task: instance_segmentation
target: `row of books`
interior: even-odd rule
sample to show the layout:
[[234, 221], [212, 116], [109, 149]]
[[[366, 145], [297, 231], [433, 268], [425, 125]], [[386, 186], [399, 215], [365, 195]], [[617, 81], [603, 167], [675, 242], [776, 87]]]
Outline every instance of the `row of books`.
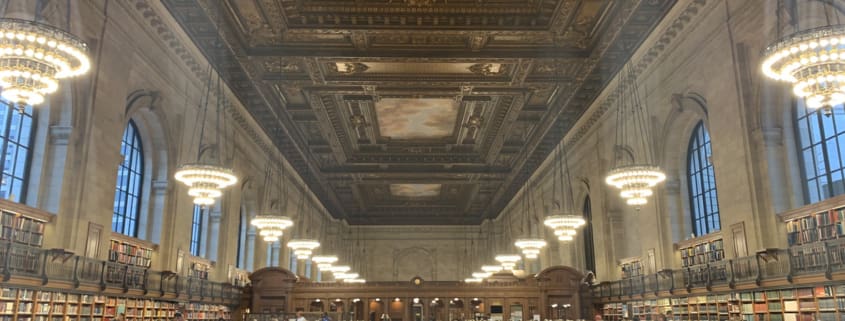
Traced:
[[10, 240], [19, 243], [39, 247], [43, 244], [43, 239], [44, 223], [38, 220], [25, 216], [8, 212], [2, 212], [0, 215], [0, 240]]
[[708, 242], [704, 242], [680, 249], [682, 262], [682, 266], [686, 267], [705, 264], [723, 260], [725, 258], [722, 238]]
[[629, 278], [643, 275], [644, 272], [642, 262], [638, 260], [629, 262], [621, 264], [621, 268], [622, 278], [625, 279]]
[[787, 221], [787, 237], [790, 246], [810, 243], [834, 239], [845, 236], [845, 208], [838, 208]]
[[135, 245], [123, 242], [112, 240], [109, 252], [109, 261], [148, 268], [151, 264], [152, 249], [145, 248]]

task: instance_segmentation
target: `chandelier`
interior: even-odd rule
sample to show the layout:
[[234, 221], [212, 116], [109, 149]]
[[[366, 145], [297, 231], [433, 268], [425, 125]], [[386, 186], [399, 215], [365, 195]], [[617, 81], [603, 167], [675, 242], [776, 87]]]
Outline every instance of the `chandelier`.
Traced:
[[556, 237], [557, 236], [559, 241], [573, 241], [574, 237], [577, 233], [577, 232], [574, 228], [568, 227], [561, 227], [554, 229], [554, 233]]
[[194, 200], [194, 204], [204, 206], [210, 205], [214, 204], [216, 198], [222, 196], [222, 190], [237, 183], [238, 179], [230, 169], [219, 166], [204, 164], [186, 164], [179, 167], [174, 177], [178, 181], [189, 187], [188, 193]]
[[315, 240], [307, 239], [296, 239], [288, 242], [287, 246], [293, 250], [295, 255], [297, 259], [303, 260], [308, 259], [311, 255], [313, 250], [320, 246], [320, 242]]
[[[651, 138], [650, 126], [647, 122], [648, 113], [646, 108], [641, 101], [635, 75], [633, 70], [633, 66], [629, 63], [624, 73], [620, 72], [619, 81], [617, 88], [617, 97], [616, 152], [621, 152], [619, 146], [627, 146], [632, 148], [639, 148], [644, 156], [639, 163], [631, 152], [629, 162], [620, 165], [618, 153], [614, 159], [615, 165], [607, 175], [605, 180], [607, 184], [620, 189], [620, 196], [625, 199], [628, 205], [639, 206], [647, 203], [647, 197], [653, 195], [652, 188], [666, 179], [665, 173], [657, 166], [652, 164], [653, 154], [650, 142]], [[628, 119], [633, 119], [632, 126], [628, 128]]]
[[338, 257], [333, 255], [316, 255], [311, 258], [312, 262], [316, 263], [320, 270], [329, 270], [332, 266], [332, 265], [338, 261]]
[[[273, 211], [272, 209], [267, 213], [259, 215], [250, 220], [250, 224], [259, 229], [259, 235], [268, 234], [264, 238], [265, 241], [270, 242], [275, 242], [279, 240], [283, 234], [283, 231], [295, 224], [293, 222], [289, 217], [282, 215], [281, 211]], [[269, 183], [271, 172], [269, 165], [271, 163], [269, 159], [267, 161], [268, 166], [265, 172], [264, 185], [264, 190], [265, 192], [264, 199], [269, 200], [270, 183]], [[282, 188], [285, 186], [284, 181], [284, 166], [282, 162], [277, 162], [282, 164], [281, 174], [279, 180], [279, 199], [282, 200]]]
[[546, 241], [542, 239], [519, 239], [515, 241], [515, 246], [521, 249], [523, 254], [526, 259], [536, 259], [539, 254], [541, 249], [547, 245]]
[[[196, 162], [184, 164], [179, 167], [174, 176], [176, 180], [181, 182], [189, 188], [188, 195], [193, 197], [193, 203], [202, 206], [214, 205], [215, 199], [222, 196], [222, 190], [237, 183], [238, 179], [231, 168], [223, 166], [224, 151], [222, 143], [223, 129], [227, 128], [226, 119], [223, 115], [224, 97], [220, 75], [213, 79], [213, 68], [209, 65], [204, 99], [201, 98], [202, 111], [201, 116], [196, 119], [200, 125], [194, 128], [195, 132], [191, 135], [191, 146], [194, 142], [194, 138], [198, 137]], [[216, 87], [214, 93], [216, 100], [215, 106], [216, 124], [214, 139], [214, 146], [216, 146], [216, 164], [208, 160], [202, 161], [202, 152], [206, 146], [204, 142], [206, 119], [212, 94], [212, 86]], [[217, 29], [217, 41], [220, 42], [220, 31]], [[221, 118], [224, 122], [221, 128]], [[230, 159], [235, 158], [232, 153]], [[219, 56], [217, 61], [222, 61]], [[234, 153], [234, 147], [230, 151]], [[213, 80], [217, 81], [213, 85]]]
[[334, 275], [335, 279], [342, 280], [353, 279], [357, 279], [359, 276], [359, 274], [357, 273], [334, 273]]
[[482, 271], [492, 274], [493, 273], [497, 273], [501, 271], [503, 269], [501, 265], [485, 265], [481, 267]]
[[477, 278], [482, 279], [490, 277], [493, 274], [490, 272], [475, 272], [471, 274], [473, 278]]
[[569, 214], [559, 214], [546, 217], [543, 224], [553, 229], [555, 237], [556, 235], [559, 241], [572, 241], [577, 232], [577, 229], [587, 223], [581, 216]]
[[495, 256], [495, 260], [499, 262], [504, 270], [514, 270], [516, 263], [521, 260], [521, 256], [514, 254], [503, 254]]
[[274, 242], [279, 241], [279, 240], [283, 234], [283, 230], [278, 228], [272, 227], [271, 228], [267, 228], [259, 230], [259, 234], [265, 242], [273, 243]]
[[467, 278], [463, 281], [465, 281], [465, 283], [479, 283], [483, 282], [483, 279], [481, 278]]
[[19, 110], [25, 105], [39, 105], [45, 101], [45, 96], [55, 92], [58, 88], [58, 80], [80, 76], [89, 71], [90, 65], [87, 46], [83, 41], [71, 34], [55, 27], [33, 21], [7, 18], [0, 18], [0, 85], [3, 89], [1, 96], [8, 101], [19, 104]]
[[630, 205], [642, 205], [647, 203], [647, 198], [653, 194], [651, 188], [664, 181], [666, 178], [665, 174], [656, 166], [640, 165], [630, 165], [628, 166], [618, 167], [610, 171], [606, 178], [606, 183], [621, 189], [620, 196], [626, 199], [626, 203]]
[[350, 271], [351, 269], [351, 267], [345, 265], [342, 265], [338, 266], [333, 266], [328, 270], [336, 274], [339, 273], [346, 273]]
[[[789, 11], [795, 32], [785, 37], [781, 37], [781, 12], [786, 6], [778, 0], [777, 13], [777, 41], [766, 48], [761, 66], [763, 74], [771, 79], [791, 83], [793, 94], [798, 97], [804, 98], [806, 107], [813, 109], [822, 109], [825, 115], [830, 115], [834, 106], [845, 103], [845, 43], [845, 25], [838, 23], [838, 11], [831, 9], [833, 5], [829, 3], [821, 3], [825, 11], [826, 25], [818, 27], [801, 30], [798, 10], [801, 6], [796, 2], [793, 10]], [[837, 23], [833, 24], [831, 20], [831, 16], [837, 17]]]
[[283, 231], [294, 224], [288, 217], [271, 214], [265, 214], [263, 215], [259, 215], [252, 219], [250, 223], [252, 225], [259, 229], [259, 235], [267, 242], [275, 242], [279, 240], [283, 234]]
[[527, 182], [524, 187], [524, 192], [522, 196], [523, 210], [525, 220], [522, 229], [524, 233], [528, 234], [529, 237], [517, 239], [514, 244], [518, 248], [521, 250], [526, 259], [536, 259], [541, 251], [547, 244], [544, 239], [532, 236], [530, 220], [536, 214], [532, 211], [531, 200], [531, 196], [533, 195], [530, 182]]
[[343, 282], [346, 283], [358, 283], [362, 284], [367, 282], [366, 281], [365, 279], [355, 278], [353, 279], [344, 279]]

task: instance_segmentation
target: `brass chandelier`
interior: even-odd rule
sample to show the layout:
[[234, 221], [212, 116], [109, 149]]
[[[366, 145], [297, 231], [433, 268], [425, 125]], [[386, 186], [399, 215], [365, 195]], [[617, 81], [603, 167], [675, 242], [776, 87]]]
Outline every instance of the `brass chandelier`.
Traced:
[[[223, 136], [222, 130], [227, 130], [225, 122], [221, 128], [220, 124], [223, 113], [224, 103], [223, 99], [224, 93], [221, 83], [221, 75], [217, 73], [215, 94], [216, 100], [216, 124], [214, 136], [217, 155], [216, 163], [201, 159], [202, 152], [205, 147], [203, 143], [205, 134], [206, 117], [208, 113], [208, 107], [211, 96], [212, 81], [214, 70], [209, 63], [208, 75], [204, 99], [201, 103], [202, 107], [202, 115], [198, 119], [200, 125], [197, 132], [193, 133], [192, 140], [198, 135], [199, 136], [196, 162], [183, 164], [179, 167], [174, 176], [176, 180], [181, 182], [189, 188], [188, 195], [192, 197], [195, 205], [208, 206], [215, 204], [215, 199], [222, 196], [222, 190], [234, 185], [238, 182], [238, 178], [230, 167], [224, 165], [223, 159], [224, 155], [221, 136]], [[220, 30], [217, 30], [217, 41], [220, 42]], [[218, 57], [218, 61], [223, 60]]]
[[[284, 215], [283, 209], [286, 208], [287, 201], [286, 197], [287, 193], [282, 191], [285, 186], [285, 169], [284, 164], [280, 159], [279, 163], [281, 167], [278, 187], [279, 195], [276, 203], [275, 210], [271, 206], [261, 214], [257, 215], [249, 223], [259, 229], [259, 234], [264, 241], [272, 243], [280, 240], [285, 230], [294, 224], [290, 218]], [[265, 182], [264, 186], [265, 194], [265, 203], [269, 198], [270, 185], [268, 184], [271, 173], [269, 166], [271, 160], [267, 159], [268, 167], [265, 173]], [[283, 200], [285, 205], [282, 205]]]
[[[39, 0], [33, 21], [0, 17], [0, 85], [3, 89], [1, 96], [5, 99], [18, 105], [20, 110], [25, 105], [35, 106], [43, 103], [46, 96], [55, 92], [59, 86], [58, 80], [77, 77], [88, 72], [91, 68], [87, 45], [77, 37], [61, 29], [39, 22], [41, 5]], [[67, 9], [70, 10], [70, 2]]]
[[532, 236], [530, 220], [534, 213], [531, 204], [532, 191], [530, 182], [525, 184], [525, 190], [522, 197], [523, 209], [525, 219], [522, 230], [528, 237], [517, 239], [514, 244], [514, 245], [521, 250], [526, 260], [528, 260], [537, 258], [541, 251], [548, 243], [542, 238]]
[[[845, 26], [838, 21], [833, 25], [830, 19], [830, 14], [838, 16], [834, 9], [834, 13], [824, 12], [828, 25], [804, 30], [800, 30], [797, 17], [793, 17], [795, 32], [778, 40], [766, 48], [762, 64], [762, 73], [769, 78], [790, 83], [794, 95], [804, 99], [807, 107], [813, 109], [822, 109], [826, 115], [831, 114], [833, 106], [845, 103]], [[778, 0], [777, 31], [781, 31], [780, 21], [781, 21], [782, 2]], [[821, 1], [820, 4], [825, 7], [826, 12], [829, 5]], [[793, 12], [797, 13], [798, 3], [795, 3], [796, 8]]]
[[[572, 241], [577, 233], [577, 229], [585, 224], [585, 220], [579, 215], [575, 214], [573, 208], [574, 200], [568, 164], [568, 159], [566, 159], [564, 143], [563, 141], [555, 148], [555, 157], [556, 165], [554, 169], [556, 173], [553, 178], [552, 195], [553, 193], [553, 210], [544, 218], [544, 225], [553, 229], [555, 235], [560, 242]], [[558, 184], [567, 191], [559, 193], [557, 189]], [[565, 205], [562, 199], [558, 198], [560, 194], [568, 199]]]
[[[647, 197], [653, 195], [652, 188], [666, 179], [665, 173], [657, 166], [653, 164], [654, 158], [651, 143], [651, 131], [647, 121], [648, 117], [647, 106], [641, 102], [639, 91], [633, 67], [629, 61], [624, 71], [620, 71], [617, 97], [616, 143], [614, 147], [614, 166], [606, 176], [606, 183], [621, 190], [620, 196], [625, 199], [628, 205], [640, 206], [647, 203]], [[628, 161], [619, 161], [625, 156], [622, 152], [626, 146], [631, 148]], [[635, 158], [634, 150], [638, 150], [642, 155], [639, 160]], [[632, 126], [629, 128], [629, 119]]]

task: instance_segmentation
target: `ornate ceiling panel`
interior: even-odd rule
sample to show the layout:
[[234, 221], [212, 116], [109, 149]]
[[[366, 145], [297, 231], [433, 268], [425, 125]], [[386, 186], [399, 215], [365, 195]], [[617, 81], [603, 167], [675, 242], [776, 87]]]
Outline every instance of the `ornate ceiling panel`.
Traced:
[[230, 1], [164, 0], [168, 9], [220, 72], [247, 109], [278, 146], [332, 214], [353, 224], [476, 224], [496, 216], [600, 92], [619, 67], [675, 2], [671, 0], [612, 1], [608, 0], [244, 0]]

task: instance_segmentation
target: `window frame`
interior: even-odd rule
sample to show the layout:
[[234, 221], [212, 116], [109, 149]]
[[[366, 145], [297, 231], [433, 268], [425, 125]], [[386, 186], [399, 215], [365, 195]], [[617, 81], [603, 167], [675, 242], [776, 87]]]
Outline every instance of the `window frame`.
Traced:
[[[132, 164], [127, 167], [125, 167], [130, 176], [137, 174], [137, 190], [135, 209], [133, 215], [128, 214], [129, 206], [128, 198], [130, 195], [130, 183], [131, 178], [127, 177], [127, 191], [121, 191], [116, 181], [114, 202], [113, 205], [112, 230], [114, 232], [133, 237], [138, 237], [139, 226], [140, 226], [142, 200], [144, 196], [143, 192], [143, 188], [146, 171], [145, 157], [144, 152], [144, 143], [137, 126], [134, 121], [130, 119], [127, 123], [124, 133], [121, 140], [121, 149], [122, 151], [127, 132], [130, 128], [133, 134], [131, 138], [133, 144], [129, 149], [133, 151], [137, 150], [137, 156], [136, 158], [139, 162], [138, 173], [135, 173], [131, 170]], [[117, 203], [118, 196], [124, 197], [123, 215], [119, 214], [114, 211], [114, 203]], [[132, 158], [132, 153], [125, 155], [120, 154], [124, 157], [118, 167], [117, 181], [120, 179], [120, 171], [124, 168], [123, 164], [127, 157]], [[116, 231], [115, 220], [116, 216], [122, 216], [121, 226]], [[134, 221], [131, 231], [127, 231], [127, 223], [130, 218]], [[134, 142], [137, 142], [137, 148], [135, 148]]]
[[[721, 221], [716, 182], [715, 172], [713, 164], [707, 157], [707, 150], [709, 149], [710, 153], [709, 157], [712, 157], [712, 139], [703, 121], [699, 121], [694, 128], [690, 136], [689, 142], [687, 146], [686, 171], [688, 197], [692, 230], [696, 236], [701, 236], [716, 232], [721, 230]], [[696, 160], [705, 159], [706, 163], [698, 168], [694, 169], [692, 165], [694, 155]], [[712, 172], [712, 183], [708, 185], [705, 176], [708, 172]], [[708, 195], [712, 190], [715, 200], [713, 205], [708, 199]], [[704, 142], [699, 142], [699, 136], [703, 133]], [[695, 183], [699, 184], [700, 188], [697, 192], [694, 188]], [[703, 222], [704, 226], [704, 230], [700, 229], [699, 222]], [[714, 207], [716, 211], [711, 211]], [[700, 199], [700, 203], [696, 200]]]
[[203, 222], [203, 214], [205, 210], [202, 206], [194, 205], [192, 216], [191, 231], [191, 236], [189, 246], [189, 251], [194, 257], [199, 257], [201, 253], [201, 249]]
[[[830, 137], [826, 138], [824, 122], [825, 116], [822, 109], [810, 109], [799, 98], [793, 105], [795, 107], [792, 113], [796, 149], [801, 180], [802, 194], [805, 204], [820, 202], [844, 193], [835, 194], [834, 177], [834, 172], [839, 172], [843, 177], [842, 181], [845, 182], [845, 158], [838, 156], [840, 163], [836, 169], [832, 169], [828, 141], [835, 141], [839, 154], [845, 154], [845, 130], [839, 131], [840, 127], [845, 128], [845, 123], [837, 123], [835, 114], [831, 115], [832, 119], [833, 133]], [[823, 174], [818, 175], [817, 164], [813, 164], [814, 171], [817, 175], [812, 178], [808, 177], [807, 169], [808, 161], [804, 156], [805, 151], [809, 151], [815, 160], [815, 155], [813, 151], [815, 145], [821, 148], [825, 170]], [[806, 128], [809, 145], [805, 147], [802, 143], [801, 123], [806, 120], [808, 127], [811, 122], [809, 117], [816, 117], [815, 125], [820, 137], [820, 141], [814, 141], [813, 134], [813, 128]], [[818, 199], [812, 199], [810, 189], [811, 181], [816, 181]], [[818, 184], [818, 179], [822, 177], [828, 181], [827, 187], [824, 191]], [[838, 105], [834, 108], [834, 112], [843, 105]], [[803, 108], [804, 114], [800, 114]]]
[[[26, 149], [27, 154], [24, 160], [22, 177], [15, 177], [13, 167], [11, 175], [12, 179], [21, 179], [21, 190], [17, 198], [14, 202], [21, 203], [26, 202], [30, 176], [32, 157], [35, 141], [37, 122], [37, 109], [27, 104], [22, 113], [14, 104], [4, 99], [0, 98], [0, 103], [5, 104], [9, 110], [6, 118], [4, 119], [5, 125], [2, 135], [2, 143], [0, 143], [0, 173], [0, 180], [1, 182], [5, 171], [6, 151], [9, 145], [10, 126], [15, 112], [28, 116], [31, 124], [29, 135], [29, 139], [25, 144], [19, 139], [15, 144]], [[9, 193], [14, 195], [11, 185]], [[17, 168], [17, 162], [15, 162], [15, 168]], [[22, 131], [23, 130], [19, 130], [19, 135]]]
[[584, 234], [585, 268], [590, 271], [592, 271], [596, 276], [596, 264], [594, 236], [591, 199], [586, 195], [582, 209], [582, 215], [587, 225], [583, 228]]

